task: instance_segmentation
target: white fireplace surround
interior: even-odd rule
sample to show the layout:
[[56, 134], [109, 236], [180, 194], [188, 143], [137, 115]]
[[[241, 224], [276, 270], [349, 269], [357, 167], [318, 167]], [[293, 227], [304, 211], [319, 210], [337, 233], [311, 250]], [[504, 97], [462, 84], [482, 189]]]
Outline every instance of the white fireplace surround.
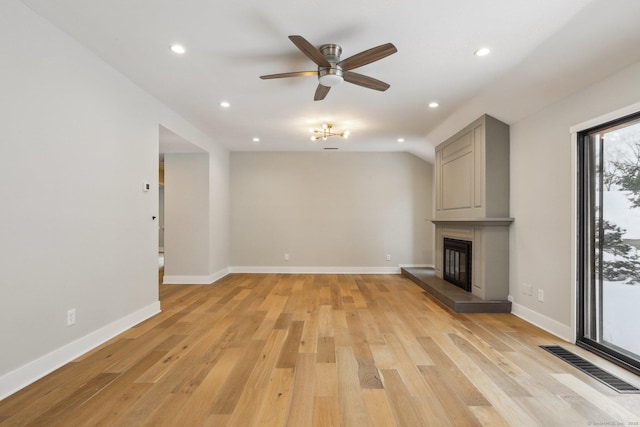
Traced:
[[444, 237], [472, 242], [472, 293], [484, 300], [506, 300], [509, 292], [509, 227], [513, 220], [509, 215], [509, 127], [491, 116], [484, 115], [441, 144], [436, 147], [436, 213], [433, 222], [436, 227], [435, 243], [436, 247], [436, 275], [442, 279]]

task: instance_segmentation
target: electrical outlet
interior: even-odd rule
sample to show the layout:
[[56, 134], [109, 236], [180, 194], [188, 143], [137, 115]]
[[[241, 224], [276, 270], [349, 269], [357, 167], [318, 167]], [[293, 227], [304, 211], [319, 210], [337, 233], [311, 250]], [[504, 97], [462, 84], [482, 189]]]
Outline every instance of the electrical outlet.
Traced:
[[392, 255], [388, 254], [386, 256], [386, 261], [391, 261], [391, 256]]
[[76, 311], [75, 309], [71, 309], [67, 311], [67, 326], [70, 326], [75, 324], [76, 322]]
[[284, 260], [287, 261], [289, 260], [289, 255], [290, 254], [286, 253], [284, 255]]
[[544, 293], [543, 289], [538, 289], [538, 293], [537, 298], [538, 296], [538, 301], [543, 302], [544, 302]]
[[532, 296], [533, 294], [533, 287], [531, 284], [523, 283], [522, 286], [522, 293], [525, 295]]

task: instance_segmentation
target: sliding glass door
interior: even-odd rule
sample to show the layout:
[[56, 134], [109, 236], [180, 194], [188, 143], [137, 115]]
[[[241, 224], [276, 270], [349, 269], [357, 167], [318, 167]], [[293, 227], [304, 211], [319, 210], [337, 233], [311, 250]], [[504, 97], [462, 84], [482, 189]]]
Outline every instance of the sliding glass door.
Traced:
[[579, 161], [579, 273], [579, 296], [578, 343], [634, 370], [640, 371], [640, 113], [580, 133], [578, 137]]

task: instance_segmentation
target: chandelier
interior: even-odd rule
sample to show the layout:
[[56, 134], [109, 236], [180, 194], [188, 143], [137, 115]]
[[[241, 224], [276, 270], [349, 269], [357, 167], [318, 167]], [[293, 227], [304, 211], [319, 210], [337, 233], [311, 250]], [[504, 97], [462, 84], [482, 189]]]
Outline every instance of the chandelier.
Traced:
[[342, 138], [348, 138], [350, 133], [349, 131], [335, 132], [332, 131], [333, 125], [329, 123], [322, 124], [322, 129], [311, 129], [310, 132], [314, 135], [310, 136], [312, 141], [316, 141], [321, 139], [326, 141], [330, 137], [334, 136], [338, 136]]

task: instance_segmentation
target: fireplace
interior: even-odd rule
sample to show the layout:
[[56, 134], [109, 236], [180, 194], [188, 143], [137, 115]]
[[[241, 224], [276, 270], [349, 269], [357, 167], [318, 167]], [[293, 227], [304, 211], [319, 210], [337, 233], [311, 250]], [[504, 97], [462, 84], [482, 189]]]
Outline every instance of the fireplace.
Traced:
[[[432, 221], [435, 225], [435, 270], [436, 276], [469, 291], [484, 301], [505, 301], [509, 294], [509, 228], [514, 219], [509, 216], [510, 198], [509, 180], [510, 174], [510, 158], [509, 126], [490, 116], [484, 115], [435, 147], [435, 214]], [[455, 244], [444, 253], [449, 244], [443, 242], [444, 238], [462, 241], [462, 247]]]
[[447, 238], [445, 236], [443, 251], [443, 279], [467, 291], [471, 291], [472, 257], [472, 242], [470, 241]]

